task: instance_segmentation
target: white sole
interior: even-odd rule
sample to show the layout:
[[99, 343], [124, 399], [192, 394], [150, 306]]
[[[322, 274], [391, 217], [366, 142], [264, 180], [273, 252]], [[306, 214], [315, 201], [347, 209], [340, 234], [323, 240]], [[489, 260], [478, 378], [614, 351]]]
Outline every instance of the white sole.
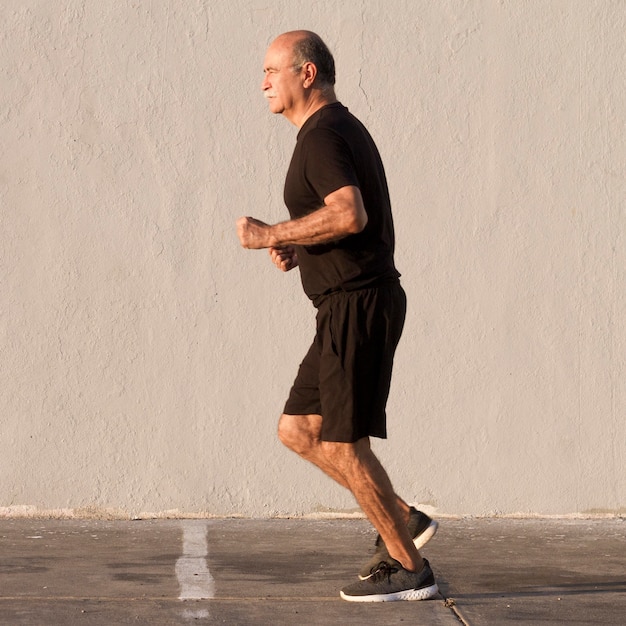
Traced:
[[436, 583], [428, 587], [417, 589], [407, 590], [395, 593], [387, 594], [379, 594], [363, 596], [354, 596], [346, 595], [342, 590], [340, 593], [341, 598], [347, 601], [354, 602], [380, 602], [403, 601], [414, 601], [427, 600], [437, 595], [439, 591]]
[[425, 545], [436, 533], [439, 525], [437, 521], [431, 520], [429, 526], [419, 535], [415, 538], [413, 542], [416, 548], [419, 549]]

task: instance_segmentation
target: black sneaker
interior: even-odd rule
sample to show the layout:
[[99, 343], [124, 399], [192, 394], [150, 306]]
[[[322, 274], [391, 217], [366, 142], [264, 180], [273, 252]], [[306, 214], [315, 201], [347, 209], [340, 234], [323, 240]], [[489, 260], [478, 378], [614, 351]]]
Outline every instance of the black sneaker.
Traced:
[[[427, 543], [435, 534], [438, 527], [438, 523], [422, 512], [410, 506], [410, 514], [407, 527], [417, 549], [419, 549]], [[376, 549], [374, 554], [370, 560], [362, 567], [358, 575], [360, 580], [366, 580], [373, 574], [381, 561], [386, 561], [389, 557], [389, 553], [385, 544], [379, 534], [375, 543]]]
[[380, 563], [377, 568], [369, 578], [348, 586], [341, 590], [340, 595], [344, 600], [355, 602], [377, 602], [427, 600], [438, 594], [438, 588], [428, 561], [424, 559], [424, 568], [419, 572], [412, 572], [403, 568], [401, 564], [393, 559], [389, 559]]

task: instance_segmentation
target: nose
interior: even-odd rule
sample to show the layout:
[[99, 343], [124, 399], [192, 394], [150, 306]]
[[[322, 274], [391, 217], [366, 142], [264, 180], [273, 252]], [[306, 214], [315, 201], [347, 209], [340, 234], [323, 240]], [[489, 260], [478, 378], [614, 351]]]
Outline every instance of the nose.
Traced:
[[264, 76], [261, 87], [262, 91], [265, 91], [269, 89], [270, 88], [270, 84], [268, 79], [268, 75], [267, 72]]

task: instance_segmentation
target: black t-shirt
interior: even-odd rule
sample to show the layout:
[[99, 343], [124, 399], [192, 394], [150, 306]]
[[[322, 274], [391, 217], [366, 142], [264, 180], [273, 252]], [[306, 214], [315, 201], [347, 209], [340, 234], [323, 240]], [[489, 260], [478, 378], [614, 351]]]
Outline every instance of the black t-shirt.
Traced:
[[312, 115], [300, 129], [285, 183], [284, 199], [292, 219], [304, 216], [322, 207], [326, 196], [345, 186], [356, 186], [360, 189], [368, 219], [365, 229], [361, 232], [330, 243], [296, 247], [304, 292], [313, 300], [322, 295], [340, 290], [350, 291], [397, 279], [400, 275], [394, 265], [394, 230], [387, 182], [382, 162], [375, 143], [366, 128], [341, 103], [337, 102], [325, 106]]

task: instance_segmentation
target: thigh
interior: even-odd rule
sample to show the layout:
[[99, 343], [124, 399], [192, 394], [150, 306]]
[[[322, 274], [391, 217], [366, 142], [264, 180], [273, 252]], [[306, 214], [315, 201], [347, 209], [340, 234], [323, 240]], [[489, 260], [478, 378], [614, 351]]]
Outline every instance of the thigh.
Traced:
[[386, 437], [386, 417], [385, 408], [389, 392], [394, 355], [403, 327], [406, 310], [406, 298], [399, 283], [381, 287], [340, 294], [334, 297], [320, 358], [320, 396], [323, 416], [322, 441], [355, 442], [364, 437]]
[[282, 413], [293, 415], [298, 415], [321, 414], [321, 406], [319, 388], [319, 380], [320, 358], [321, 348], [318, 333], [315, 338], [299, 367], [297, 374]]

